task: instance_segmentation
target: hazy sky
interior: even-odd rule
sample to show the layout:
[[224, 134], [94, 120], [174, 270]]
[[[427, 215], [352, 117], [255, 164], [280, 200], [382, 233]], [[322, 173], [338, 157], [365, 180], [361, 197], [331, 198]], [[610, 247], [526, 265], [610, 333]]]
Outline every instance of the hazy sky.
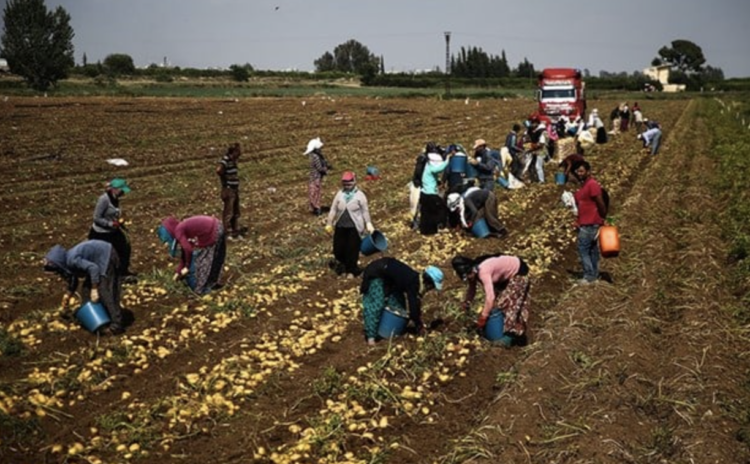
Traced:
[[474, 0], [71, 0], [45, 0], [49, 9], [62, 5], [72, 17], [76, 63], [80, 63], [85, 52], [90, 63], [102, 60], [111, 53], [124, 53], [132, 56], [137, 67], [160, 62], [166, 57], [170, 64], [182, 67], [220, 67], [249, 63], [257, 69], [280, 70], [287, 69], [314, 70], [314, 60], [349, 39], [356, 39], [377, 56], [383, 56], [386, 70], [407, 71], [445, 67], [445, 31], [451, 31], [451, 53], [456, 53], [461, 47], [480, 46], [487, 54], [500, 55], [504, 49], [511, 68], [526, 58], [537, 68], [562, 66], [588, 69], [596, 76], [600, 70], [633, 72], [648, 67], [660, 48], [676, 39], [688, 39], [701, 47], [709, 65], [723, 69], [726, 77], [750, 77], [750, 0], [536, 0], [532, 1]]

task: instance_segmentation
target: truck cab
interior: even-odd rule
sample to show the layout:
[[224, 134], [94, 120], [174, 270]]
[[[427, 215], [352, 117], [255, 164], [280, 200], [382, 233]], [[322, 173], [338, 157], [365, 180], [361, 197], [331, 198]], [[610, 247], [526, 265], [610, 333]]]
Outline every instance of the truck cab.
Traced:
[[537, 91], [538, 111], [540, 118], [549, 123], [555, 123], [563, 115], [573, 120], [579, 116], [585, 118], [586, 105], [585, 98], [585, 84], [582, 79], [580, 70], [571, 68], [546, 68], [538, 75], [538, 87]]

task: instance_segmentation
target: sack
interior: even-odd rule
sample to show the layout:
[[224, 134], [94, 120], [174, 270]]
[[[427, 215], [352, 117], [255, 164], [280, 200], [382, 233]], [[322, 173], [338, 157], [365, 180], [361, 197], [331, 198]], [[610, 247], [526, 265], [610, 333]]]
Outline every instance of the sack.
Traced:
[[422, 178], [426, 165], [428, 161], [428, 157], [424, 152], [418, 156], [416, 160], [412, 178], [412, 182], [415, 187], [421, 188], [422, 184]]

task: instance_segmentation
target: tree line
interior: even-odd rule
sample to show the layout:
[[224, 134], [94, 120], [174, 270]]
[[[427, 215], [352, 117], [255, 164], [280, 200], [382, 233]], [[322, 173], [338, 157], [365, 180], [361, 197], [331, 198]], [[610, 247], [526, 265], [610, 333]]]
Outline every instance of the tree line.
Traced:
[[[48, 10], [43, 0], [8, 0], [3, 12], [5, 30], [0, 42], [0, 55], [6, 59], [11, 72], [22, 77], [31, 89], [45, 91], [73, 73], [83, 75], [104, 82], [112, 82], [121, 76], [143, 75], [152, 77], [157, 81], [169, 82], [177, 75], [206, 77], [227, 76], [239, 82], [247, 81], [251, 75], [262, 73], [248, 64], [233, 64], [227, 71], [168, 68], [154, 64], [143, 70], [137, 70], [130, 55], [118, 53], [108, 55], [103, 62], [89, 64], [84, 53], [82, 66], [75, 66], [73, 43], [74, 32], [70, 24], [70, 16], [61, 5], [52, 11]], [[385, 57], [376, 55], [360, 42], [350, 39], [314, 60], [315, 75], [324, 76], [340, 74], [360, 77], [363, 84], [375, 86], [432, 87], [445, 84], [446, 80], [482, 87], [532, 84], [537, 72], [533, 64], [526, 58], [514, 67], [509, 66], [504, 49], [499, 56], [490, 54], [477, 47], [463, 47], [455, 54], [450, 55], [448, 69], [442, 70], [438, 68], [426, 73], [385, 73]], [[692, 42], [681, 39], [659, 49], [651, 65], [666, 65], [671, 68], [670, 83], [686, 84], [688, 90], [695, 90], [708, 86], [720, 87], [725, 78], [722, 70], [706, 64], [706, 59], [701, 48]], [[601, 71], [599, 84], [629, 90], [641, 90], [645, 82], [659, 88], [659, 84], [650, 81], [637, 72], [631, 76]], [[589, 71], [584, 69], [584, 77], [591, 78]]]

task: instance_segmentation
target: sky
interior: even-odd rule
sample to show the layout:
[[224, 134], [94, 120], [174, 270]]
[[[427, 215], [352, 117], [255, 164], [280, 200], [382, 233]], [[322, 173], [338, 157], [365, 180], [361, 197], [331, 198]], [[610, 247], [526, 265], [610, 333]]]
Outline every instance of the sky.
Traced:
[[[462, 47], [478, 47], [491, 56], [505, 54], [512, 69], [526, 58], [538, 69], [549, 67], [573, 67], [588, 70], [595, 76], [601, 71], [631, 73], [648, 67], [660, 48], [678, 39], [690, 40], [702, 48], [707, 64], [722, 69], [726, 77], [750, 77], [750, 0], [540, 0], [511, 2], [502, 0], [88, 0], [44, 0], [50, 11], [60, 5], [71, 15], [76, 63], [81, 64], [84, 53], [91, 64], [113, 53], [129, 54], [139, 67], [166, 60], [170, 65], [191, 68], [224, 67], [249, 63], [257, 70], [314, 70], [314, 60], [352, 38], [364, 45], [375, 55], [383, 58], [386, 71], [445, 70], [446, 47], [445, 32], [450, 32], [450, 52], [455, 55]], [[8, 0], [0, 0], [4, 7]]]

